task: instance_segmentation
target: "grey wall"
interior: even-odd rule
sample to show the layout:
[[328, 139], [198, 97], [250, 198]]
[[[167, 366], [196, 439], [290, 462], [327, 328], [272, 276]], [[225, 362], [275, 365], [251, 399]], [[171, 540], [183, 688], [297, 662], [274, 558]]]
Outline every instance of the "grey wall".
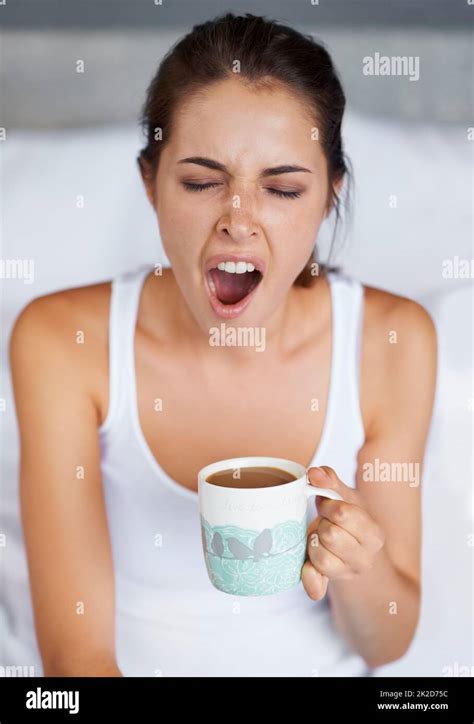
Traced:
[[[472, 124], [473, 102], [473, 70], [471, 26], [474, 10], [465, 0], [320, 0], [320, 5], [311, 5], [311, 0], [289, 2], [285, 0], [224, 3], [217, 0], [162, 0], [162, 6], [154, 5], [154, 0], [61, 0], [7, 0], [7, 5], [0, 7], [1, 34], [0, 53], [0, 90], [2, 97], [0, 125], [12, 128], [55, 128], [136, 121], [148, 83], [162, 56], [179, 37], [190, 30], [194, 23], [211, 18], [229, 9], [261, 13], [289, 23], [326, 43], [341, 74], [349, 104], [357, 110], [373, 115], [424, 122]], [[362, 59], [377, 52], [391, 56], [420, 56], [420, 80], [412, 83], [407, 76], [368, 77], [362, 74]], [[77, 59], [85, 60], [85, 74], [76, 73]]]
[[105, 28], [116, 27], [135, 28], [191, 25], [226, 11], [241, 13], [248, 12], [284, 19], [294, 23], [375, 27], [385, 26], [406, 28], [410, 26], [446, 28], [451, 27], [465, 27], [472, 19], [472, 7], [467, 5], [467, 0], [319, 0], [235, 0], [227, 3], [222, 0], [7, 0], [0, 21], [5, 27], [64, 28]]

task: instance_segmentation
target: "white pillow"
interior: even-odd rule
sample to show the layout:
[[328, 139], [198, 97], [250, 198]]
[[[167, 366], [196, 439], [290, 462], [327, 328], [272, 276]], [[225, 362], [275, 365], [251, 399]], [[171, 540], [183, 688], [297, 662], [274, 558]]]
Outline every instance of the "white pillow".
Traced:
[[472, 655], [473, 568], [472, 564], [473, 548], [472, 535], [474, 530], [472, 490], [473, 472], [473, 351], [472, 340], [474, 300], [474, 287], [468, 284], [444, 295], [438, 295], [424, 301], [435, 322], [438, 335], [438, 380], [433, 418], [427, 447], [422, 485], [423, 515], [422, 609], [417, 632], [408, 654], [397, 662], [377, 670], [377, 676], [445, 676], [474, 675]]
[[350, 111], [345, 118], [343, 130], [345, 149], [354, 166], [354, 194], [352, 223], [340, 258], [350, 273], [367, 284], [414, 298], [446, 291], [465, 282], [461, 279], [445, 279], [442, 275], [442, 261], [457, 256], [463, 259], [472, 259], [472, 142], [467, 139], [467, 126], [433, 126], [422, 124], [392, 122], [378, 118], [369, 118]]

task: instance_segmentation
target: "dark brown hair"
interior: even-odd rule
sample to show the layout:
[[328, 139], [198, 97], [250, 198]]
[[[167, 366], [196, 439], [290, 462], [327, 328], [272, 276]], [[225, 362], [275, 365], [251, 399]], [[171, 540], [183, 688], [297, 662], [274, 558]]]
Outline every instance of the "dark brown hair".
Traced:
[[[246, 13], [244, 17], [229, 13], [193, 27], [192, 31], [176, 43], [165, 56], [148, 88], [139, 123], [147, 141], [137, 159], [143, 173], [156, 173], [162, 149], [170, 137], [176, 111], [196, 93], [213, 83], [235, 76], [233, 69], [237, 60], [240, 64], [239, 75], [245, 82], [264, 87], [278, 82], [285, 85], [307, 104], [314, 118], [319, 138], [327, 163], [330, 197], [327, 208], [334, 208], [336, 218], [331, 247], [331, 253], [338, 224], [340, 220], [340, 197], [334, 192], [333, 184], [345, 176], [351, 181], [351, 175], [342, 145], [341, 126], [345, 105], [345, 95], [329, 54], [323, 45], [287, 26], [266, 18]], [[311, 265], [318, 260], [316, 248], [294, 284], [310, 286], [315, 278], [311, 271]], [[319, 271], [337, 268], [319, 264]], [[348, 187], [345, 201], [349, 201]]]

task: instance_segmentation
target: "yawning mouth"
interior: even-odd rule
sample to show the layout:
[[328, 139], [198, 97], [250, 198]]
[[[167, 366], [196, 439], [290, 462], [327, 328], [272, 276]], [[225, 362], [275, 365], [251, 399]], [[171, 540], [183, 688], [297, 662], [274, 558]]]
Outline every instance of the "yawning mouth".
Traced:
[[[254, 265], [243, 263], [247, 268], [242, 272], [228, 271], [225, 269], [213, 268], [208, 272], [214, 285], [215, 293], [218, 299], [224, 304], [235, 304], [243, 299], [257, 286], [262, 277], [261, 273], [255, 269], [248, 269]], [[236, 264], [227, 262], [235, 268]]]
[[249, 302], [263, 277], [263, 264], [257, 260], [257, 265], [251, 261], [226, 259], [220, 260], [216, 259], [209, 263], [206, 274], [207, 284], [211, 304], [218, 315], [224, 317], [234, 317], [241, 313]]

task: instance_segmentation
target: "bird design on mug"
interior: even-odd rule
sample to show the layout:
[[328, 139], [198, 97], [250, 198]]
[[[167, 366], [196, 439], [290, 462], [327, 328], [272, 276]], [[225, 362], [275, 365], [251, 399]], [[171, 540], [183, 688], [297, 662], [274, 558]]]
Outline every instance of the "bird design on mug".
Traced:
[[[256, 563], [261, 558], [269, 555], [273, 544], [272, 533], [270, 529], [266, 528], [258, 535], [253, 544], [253, 549], [248, 546], [234, 537], [227, 538], [227, 544], [229, 549], [232, 554], [234, 559], [241, 560], [253, 559]], [[222, 559], [224, 556], [224, 542], [220, 532], [215, 532], [212, 538], [210, 547], [213, 553]], [[204, 528], [202, 526], [202, 533], [204, 550], [208, 549]]]

